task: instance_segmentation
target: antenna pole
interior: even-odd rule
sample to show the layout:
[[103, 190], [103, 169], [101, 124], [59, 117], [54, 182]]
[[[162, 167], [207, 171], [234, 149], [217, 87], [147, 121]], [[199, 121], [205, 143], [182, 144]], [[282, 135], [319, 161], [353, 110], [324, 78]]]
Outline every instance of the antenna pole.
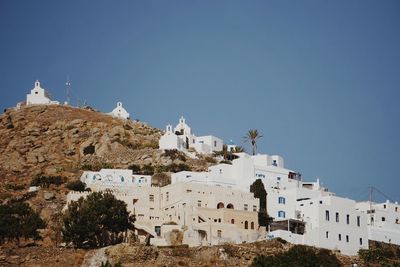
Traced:
[[369, 209], [370, 219], [370, 224], [373, 225], [372, 216], [372, 199], [373, 187], [371, 186], [369, 186], [369, 207], [370, 205]]
[[66, 85], [66, 100], [69, 105], [70, 103], [70, 95], [71, 83], [69, 79], [69, 76], [67, 76]]

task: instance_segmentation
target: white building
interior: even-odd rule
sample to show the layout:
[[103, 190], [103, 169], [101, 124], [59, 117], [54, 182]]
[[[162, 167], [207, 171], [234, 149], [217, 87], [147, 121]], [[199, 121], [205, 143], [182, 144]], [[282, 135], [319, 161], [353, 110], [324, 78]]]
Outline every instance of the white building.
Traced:
[[57, 101], [52, 101], [48, 93], [45, 89], [41, 87], [40, 82], [37, 80], [36, 80], [34, 88], [31, 90], [30, 94], [27, 94], [26, 105], [34, 105], [53, 104], [59, 104], [59, 102]]
[[[219, 186], [248, 192], [252, 183], [257, 179], [262, 179], [267, 193], [267, 211], [270, 216], [274, 217], [276, 225], [283, 225], [283, 228], [275, 227], [268, 237], [281, 237], [293, 243], [304, 244], [325, 248], [339, 250], [344, 254], [356, 255], [360, 248], [368, 248], [368, 240], [366, 218], [364, 213], [356, 210], [355, 201], [348, 199], [337, 197], [327, 189], [321, 186], [319, 179], [315, 182], [305, 182], [299, 173], [284, 167], [284, 161], [282, 157], [275, 155], [260, 155], [251, 156], [245, 153], [235, 153], [240, 157], [232, 161], [232, 164], [220, 164], [209, 167], [208, 172], [181, 172], [172, 175], [171, 183], [177, 183], [185, 181]], [[325, 220], [326, 211], [329, 212], [330, 220]], [[301, 226], [305, 229], [297, 231]]]
[[129, 114], [126, 110], [122, 105], [122, 102], [117, 102], [117, 106], [113, 109], [113, 111], [108, 114], [112, 116], [114, 116], [113, 117], [125, 119], [129, 119]]
[[101, 191], [108, 188], [116, 190], [119, 192], [128, 192], [134, 187], [151, 186], [151, 176], [145, 175], [133, 174], [132, 170], [126, 169], [102, 169], [98, 172], [90, 171], [84, 171], [80, 178], [80, 180], [88, 186], [96, 191]]
[[179, 122], [172, 132], [172, 125], [167, 125], [166, 131], [159, 141], [159, 145], [160, 149], [175, 149], [186, 152], [190, 149], [193, 149], [199, 153], [204, 154], [209, 154], [218, 151], [222, 151], [223, 147], [223, 140], [217, 137], [210, 135], [197, 137], [192, 133], [191, 128], [187, 125], [184, 117], [179, 118]]
[[[186, 182], [171, 184], [164, 187], [153, 187], [148, 184], [140, 186], [140, 182], [132, 182], [130, 170], [103, 170], [99, 172], [85, 172], [80, 179], [94, 191], [104, 191], [111, 188], [117, 198], [127, 203], [127, 209], [136, 215], [135, 227], [139, 234], [152, 236], [151, 243], [157, 245], [169, 245], [168, 236], [171, 231], [175, 229], [182, 231], [184, 235], [183, 243], [192, 246], [216, 244], [221, 244], [227, 242], [235, 243], [252, 242], [265, 237], [265, 232], [258, 227], [258, 218], [259, 200], [255, 198], [252, 193], [210, 185]], [[67, 196], [67, 202], [87, 196], [88, 192], [70, 192]]]
[[368, 201], [360, 202], [356, 204], [358, 210], [359, 210], [367, 215], [368, 227], [368, 238], [371, 240], [393, 244], [400, 245], [400, 206], [397, 202], [393, 203], [387, 201], [383, 203], [376, 203]]

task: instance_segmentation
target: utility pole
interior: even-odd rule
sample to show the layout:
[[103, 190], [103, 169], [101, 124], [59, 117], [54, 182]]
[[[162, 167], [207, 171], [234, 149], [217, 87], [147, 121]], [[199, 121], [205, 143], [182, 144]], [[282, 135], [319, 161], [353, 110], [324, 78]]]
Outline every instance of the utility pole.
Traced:
[[69, 79], [69, 76], [67, 76], [67, 79], [65, 85], [66, 85], [65, 90], [66, 88], [66, 101], [70, 106], [70, 95], [71, 87], [71, 83]]
[[373, 187], [371, 186], [369, 186], [369, 204], [370, 224], [373, 225], [372, 216], [372, 195]]

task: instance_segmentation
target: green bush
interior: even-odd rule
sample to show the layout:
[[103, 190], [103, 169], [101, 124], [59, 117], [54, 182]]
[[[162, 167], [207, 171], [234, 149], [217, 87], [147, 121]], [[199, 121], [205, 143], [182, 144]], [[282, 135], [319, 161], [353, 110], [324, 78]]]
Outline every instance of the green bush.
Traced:
[[[360, 258], [364, 263], [368, 264], [372, 263], [391, 266], [389, 263], [390, 260], [395, 260], [399, 259], [399, 255], [387, 247], [381, 247], [378, 245], [377, 247], [368, 249], [361, 249], [357, 252]], [[400, 265], [400, 261], [396, 263]]]
[[67, 183], [65, 186], [66, 188], [71, 190], [74, 191], [78, 191], [80, 192], [85, 191], [86, 185], [86, 184], [79, 180], [75, 180], [77, 181], [72, 181]]
[[154, 173], [154, 167], [152, 165], [148, 164], [146, 165], [144, 165], [141, 169], [141, 174], [146, 175], [153, 175]]
[[27, 203], [19, 202], [14, 202], [6, 204], [0, 205], [0, 245], [6, 241], [15, 241], [19, 243], [21, 237], [27, 239], [32, 238], [35, 240], [40, 239], [40, 237], [37, 230], [40, 229], [45, 228], [46, 225], [44, 221], [40, 218], [39, 214], [32, 210], [32, 209]]
[[306, 246], [300, 245], [295, 245], [286, 252], [275, 255], [265, 256], [267, 255], [259, 255], [254, 258], [250, 266], [255, 267], [262, 267], [273, 266], [277, 267], [296, 266], [300, 267], [337, 266], [341, 266], [341, 264], [337, 257], [328, 250], [323, 249], [319, 250]]
[[83, 247], [102, 247], [122, 242], [128, 229], [134, 230], [134, 216], [130, 216], [125, 202], [116, 199], [112, 193], [108, 192], [95, 192], [90, 194], [85, 198], [81, 197], [78, 201], [73, 201], [68, 205], [68, 209], [63, 216], [63, 239], [67, 244], [72, 243], [74, 247], [82, 248]]
[[9, 190], [18, 191], [25, 189], [26, 185], [24, 184], [19, 184], [9, 183], [5, 185], [5, 188]]
[[45, 188], [49, 187], [52, 184], [57, 185], [57, 186], [62, 184], [64, 181], [64, 179], [60, 176], [45, 176], [41, 175], [34, 178], [31, 182], [31, 186], [39, 186]]
[[185, 171], [189, 171], [191, 170], [190, 166], [184, 163], [177, 164], [173, 163], [169, 164], [171, 165], [165, 166], [167, 167], [167, 171], [177, 173], [175, 172]]
[[135, 164], [132, 164], [127, 168], [133, 171], [132, 172], [136, 174], [136, 173], [140, 173], [141, 169], [141, 168], [140, 166]]

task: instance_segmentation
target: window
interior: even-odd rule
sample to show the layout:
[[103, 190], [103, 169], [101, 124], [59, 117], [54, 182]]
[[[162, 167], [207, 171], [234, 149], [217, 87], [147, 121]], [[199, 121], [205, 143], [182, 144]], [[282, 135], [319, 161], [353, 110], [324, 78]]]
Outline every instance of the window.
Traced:
[[277, 166], [277, 160], [273, 160], [273, 161], [272, 165], [275, 166]]
[[161, 226], [155, 226], [155, 233], [156, 231], [157, 236], [161, 236]]
[[214, 147], [218, 146], [217, 145], [217, 141], [214, 141]]
[[398, 224], [399, 224], [399, 220], [400, 219], [396, 218], [395, 223]]
[[360, 216], [357, 216], [357, 226], [360, 227]]
[[278, 217], [281, 218], [285, 218], [285, 211], [278, 211]]
[[329, 221], [329, 212], [327, 209], [325, 212], [326, 221]]
[[251, 222], [251, 229], [254, 229], [254, 222]]
[[244, 228], [247, 229], [248, 229], [248, 221], [245, 221], [245, 223]]
[[248, 209], [248, 204], [244, 204], [244, 210], [247, 211]]
[[281, 177], [277, 177], [277, 180], [280, 181], [281, 179]]
[[285, 204], [285, 198], [283, 197], [279, 197], [278, 199], [278, 203], [281, 204]]
[[169, 201], [169, 192], [166, 192], [166, 201]]
[[398, 207], [395, 207], [395, 212], [399, 211], [398, 210]]
[[198, 199], [197, 203], [198, 207], [201, 207], [201, 203], [202, 204], [200, 199], [199, 201]]
[[347, 244], [349, 241], [349, 237], [350, 236], [346, 235], [346, 240]]
[[362, 245], [363, 243], [363, 242], [362, 238], [359, 238], [359, 244]]
[[233, 219], [231, 219], [231, 224], [234, 224], [235, 222], [235, 220]]
[[338, 240], [341, 241], [341, 234], [338, 234]]
[[382, 217], [381, 220], [383, 222], [386, 220], [385, 217]]
[[149, 195], [149, 200], [150, 202], [154, 202], [154, 195]]
[[321, 204], [323, 204], [323, 201], [321, 200], [318, 202]]
[[328, 240], [329, 237], [329, 231], [326, 231], [325, 235]]
[[386, 204], [383, 205], [384, 209], [386, 209]]
[[336, 222], [339, 222], [339, 214], [340, 213], [336, 212]]
[[346, 223], [349, 224], [350, 224], [350, 216], [348, 213], [346, 216]]
[[253, 212], [256, 212], [257, 210], [257, 206], [253, 205]]
[[124, 178], [125, 177], [121, 176], [120, 177], [121, 182], [124, 182]]
[[220, 238], [222, 237], [222, 231], [221, 230], [217, 230], [217, 237]]

